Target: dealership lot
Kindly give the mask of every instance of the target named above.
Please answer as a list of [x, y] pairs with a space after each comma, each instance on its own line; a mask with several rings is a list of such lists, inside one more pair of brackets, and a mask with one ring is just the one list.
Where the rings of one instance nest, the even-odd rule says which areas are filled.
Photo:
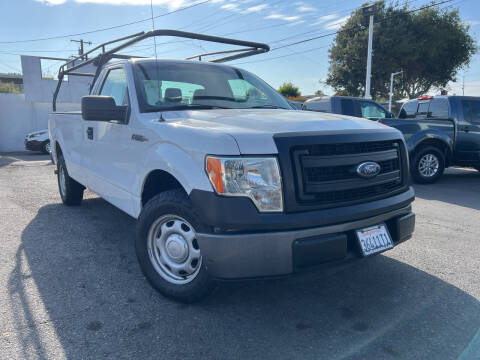
[[269, 281], [224, 283], [210, 298], [198, 305], [181, 305], [167, 300], [153, 291], [141, 274], [134, 252], [135, 220], [88, 191], [80, 208], [68, 208], [61, 205], [52, 166], [46, 155], [0, 155], [0, 254], [0, 340], [1, 358], [132, 358], [285, 359], [355, 358], [408, 359], [470, 359], [479, 357], [480, 297], [480, 173], [467, 169], [449, 169], [438, 184], [427, 186], [416, 186], [417, 198], [413, 206], [417, 216], [417, 228], [413, 239], [386, 253], [341, 269]]

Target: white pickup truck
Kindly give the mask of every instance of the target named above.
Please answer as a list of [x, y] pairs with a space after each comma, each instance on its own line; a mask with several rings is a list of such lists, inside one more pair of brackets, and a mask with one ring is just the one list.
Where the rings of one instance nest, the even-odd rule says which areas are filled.
[[235, 67], [210, 62], [130, 58], [101, 64], [89, 95], [82, 98], [82, 111], [77, 113], [52, 112], [49, 119], [49, 130], [61, 198], [65, 205], [80, 205], [86, 187], [139, 221], [135, 248], [142, 271], [151, 284], [164, 295], [185, 302], [197, 301], [209, 293], [219, 279], [253, 278], [286, 275], [310, 269], [332, 266], [380, 253], [411, 237], [416, 220], [410, 208], [415, 194], [409, 185], [408, 158], [403, 136], [397, 130], [368, 120], [333, 114], [295, 111], [282, 96], [253, 74]]

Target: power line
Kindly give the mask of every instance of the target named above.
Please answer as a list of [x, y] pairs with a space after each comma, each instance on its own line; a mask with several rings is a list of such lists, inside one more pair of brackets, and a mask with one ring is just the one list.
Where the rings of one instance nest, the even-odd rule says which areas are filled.
[[[60, 35], [42, 38], [22, 40], [8, 41], [0, 41], [0, 44], [4, 44], [21, 43], [42, 41], [79, 36], [89, 34], [110, 30], [123, 27], [132, 25], [148, 21], [152, 21], [151, 17], [144, 19], [135, 21], [127, 23], [99, 29], [79, 33], [64, 35]], [[205, 1], [198, 2], [191, 5], [180, 8], [160, 15], [154, 16], [154, 19], [162, 17], [186, 10], [212, 1], [213, 0], [203, 0]]]
[[[270, 50], [270, 53], [277, 50], [284, 48], [301, 44], [312, 41], [331, 36], [338, 34], [342, 32], [350, 31], [354, 30], [354, 27], [348, 29], [344, 29], [314, 37], [294, 42], [277, 47]], [[233, 64], [236, 65], [261, 62], [271, 60], [282, 58], [303, 53], [304, 52], [296, 52], [298, 53], [293, 53], [279, 56], [272, 58], [256, 60]], [[440, 2], [433, 4], [423, 6], [416, 9], [410, 10], [406, 13], [411, 13], [423, 10], [429, 8], [437, 6], [454, 1], [455, 0], [445, 0]], [[376, 23], [383, 22], [396, 16], [390, 16], [376, 21]], [[317, 50], [323, 48], [330, 46], [328, 44], [327, 46], [305, 50], [305, 52]], [[461, 2], [466, 0], [460, 0]], [[360, 28], [359, 26], [356, 27]]]

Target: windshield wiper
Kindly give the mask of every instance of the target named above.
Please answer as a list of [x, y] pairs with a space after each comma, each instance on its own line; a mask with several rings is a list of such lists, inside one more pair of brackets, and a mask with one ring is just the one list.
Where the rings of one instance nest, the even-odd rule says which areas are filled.
[[228, 109], [230, 108], [213, 105], [206, 105], [195, 104], [191, 105], [181, 105], [175, 106], [163, 107], [153, 108], [146, 111], [149, 112], [157, 112], [170, 111], [191, 110], [198, 110], [219, 109]]
[[257, 106], [253, 106], [245, 108], [247, 109], [263, 109], [261, 108], [270, 109], [286, 109], [286, 108], [274, 105], [261, 105]]

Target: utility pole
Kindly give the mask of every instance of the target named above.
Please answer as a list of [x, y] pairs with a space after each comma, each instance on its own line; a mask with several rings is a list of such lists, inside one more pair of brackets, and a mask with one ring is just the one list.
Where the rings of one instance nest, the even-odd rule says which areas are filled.
[[466, 95], [465, 94], [465, 71], [463, 75], [462, 88], [462, 96]]
[[374, 15], [376, 8], [376, 4], [368, 4], [364, 6], [363, 5], [362, 10], [364, 15], [369, 17], [369, 27], [368, 42], [367, 65], [366, 74], [365, 99], [371, 99], [371, 68], [372, 54], [373, 32], [373, 27]]
[[389, 104], [388, 111], [391, 112], [391, 108], [393, 95], [393, 86], [394, 76], [398, 75], [404, 72], [402, 71], [398, 71], [400, 72], [391, 73], [390, 89], [389, 98]]
[[93, 44], [89, 41], [85, 41], [82, 39], [78, 39], [80, 40], [71, 40], [71, 42], [76, 42], [80, 44], [79, 47], [78, 54], [81, 56], [83, 56], [84, 52], [84, 44], [91, 45]]

